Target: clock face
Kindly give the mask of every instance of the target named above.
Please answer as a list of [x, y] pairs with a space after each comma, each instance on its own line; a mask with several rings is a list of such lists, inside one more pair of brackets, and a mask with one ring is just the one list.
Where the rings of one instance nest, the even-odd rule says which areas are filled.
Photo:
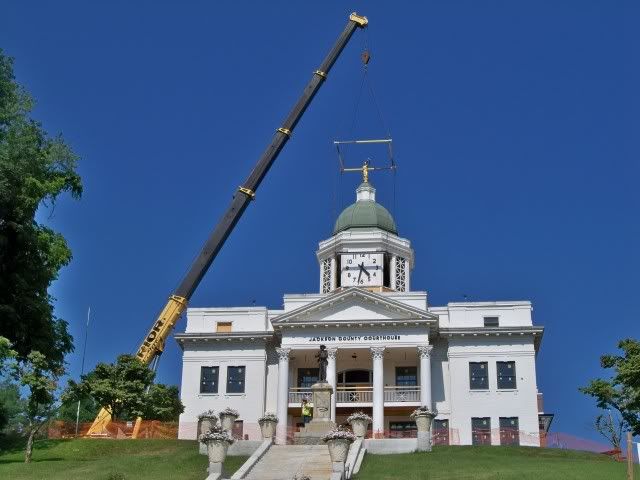
[[383, 253], [351, 253], [341, 255], [341, 286], [345, 287], [354, 286], [381, 286], [383, 282]]

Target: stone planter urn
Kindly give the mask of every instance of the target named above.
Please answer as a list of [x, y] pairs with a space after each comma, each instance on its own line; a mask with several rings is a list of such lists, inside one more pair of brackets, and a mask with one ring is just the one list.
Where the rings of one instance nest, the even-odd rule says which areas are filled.
[[274, 437], [276, 433], [277, 420], [263, 420], [259, 422], [262, 436], [263, 439], [270, 439]]
[[224, 440], [210, 440], [205, 442], [207, 446], [207, 452], [209, 460], [209, 463], [224, 463], [226, 458], [228, 449], [231, 442]]
[[431, 438], [431, 427], [433, 419], [437, 415], [425, 407], [420, 407], [411, 414], [411, 418], [415, 421], [417, 428], [417, 451], [431, 451], [432, 447]]
[[198, 421], [198, 436], [211, 430], [216, 426], [217, 422], [217, 417], [201, 417]]
[[338, 462], [343, 463], [345, 462], [348, 454], [349, 448], [352, 442], [351, 440], [347, 439], [330, 439], [326, 441], [328, 447], [331, 460], [334, 463]]
[[198, 438], [202, 435], [214, 429], [218, 421], [218, 417], [213, 410], [208, 410], [198, 415], [197, 432], [197, 436]]
[[356, 412], [347, 418], [347, 422], [348, 421], [354, 434], [358, 438], [364, 438], [366, 435], [368, 426], [372, 418], [362, 412]]
[[234, 423], [239, 416], [237, 412], [228, 409], [220, 412], [219, 415], [222, 429], [226, 431], [231, 435], [232, 433]]
[[435, 416], [431, 413], [427, 414], [423, 414], [415, 416], [415, 421], [417, 428], [418, 432], [431, 432], [431, 427], [432, 421]]
[[209, 431], [200, 435], [200, 441], [206, 445], [209, 464], [208, 470], [209, 474], [209, 478], [222, 478], [224, 474], [224, 466], [223, 464], [226, 458], [229, 446], [234, 441], [221, 426], [215, 426]]

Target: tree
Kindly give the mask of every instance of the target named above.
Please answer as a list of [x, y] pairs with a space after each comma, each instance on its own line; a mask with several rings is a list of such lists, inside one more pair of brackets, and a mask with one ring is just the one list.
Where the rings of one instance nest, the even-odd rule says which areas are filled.
[[87, 395], [92, 397], [97, 403], [107, 409], [113, 420], [134, 418], [143, 415], [146, 407], [145, 392], [152, 382], [155, 375], [149, 368], [133, 355], [120, 355], [115, 364], [99, 363], [92, 372], [82, 376], [80, 384], [70, 380], [65, 399], [77, 399]]
[[625, 426], [631, 430], [634, 435], [640, 435], [640, 341], [633, 339], [624, 339], [619, 342], [618, 347], [624, 353], [620, 355], [602, 355], [601, 360], [602, 368], [615, 370], [611, 380], [606, 380], [599, 378], [594, 379], [585, 387], [578, 389], [582, 392], [595, 398], [599, 408], [605, 409], [612, 408], [618, 411]]
[[[92, 397], [87, 394], [80, 399], [80, 407], [78, 419], [80, 423], [91, 422], [95, 419], [100, 407]], [[78, 400], [74, 399], [65, 399], [56, 414], [56, 419], [66, 422], [75, 423], [78, 412]]]
[[25, 360], [17, 361], [12, 365], [12, 375], [17, 381], [19, 385], [28, 391], [25, 406], [23, 413], [26, 421], [27, 441], [25, 452], [25, 463], [29, 463], [31, 459], [35, 434], [42, 428], [56, 411], [56, 393], [59, 377], [64, 373], [62, 369], [52, 370], [45, 356], [39, 352], [34, 351], [29, 354]]
[[89, 396], [95, 401], [96, 405], [101, 405], [110, 413], [113, 420], [131, 420], [138, 417], [150, 419], [169, 421], [174, 420], [185, 410], [180, 400], [177, 387], [160, 384], [152, 384], [155, 374], [150, 368], [133, 355], [120, 355], [114, 364], [101, 363], [97, 365], [93, 371], [83, 376], [78, 384], [71, 379], [63, 399], [63, 403], [69, 403], [83, 397]]
[[175, 386], [169, 386], [162, 384], [153, 384], [150, 388], [146, 398], [146, 406], [143, 418], [164, 421], [176, 421], [181, 413], [184, 411], [184, 407], [179, 398], [179, 389]]
[[58, 196], [67, 191], [75, 198], [79, 198], [82, 192], [80, 177], [75, 171], [78, 158], [60, 137], [50, 138], [38, 122], [29, 117], [34, 101], [16, 82], [13, 71], [13, 60], [0, 52], [0, 320], [0, 335], [10, 339], [19, 359], [26, 360], [33, 350], [45, 356], [48, 368], [55, 370], [63, 366], [65, 354], [73, 350], [72, 338], [63, 319], [56, 317], [53, 312], [53, 299], [48, 293], [48, 288], [57, 277], [59, 270], [71, 261], [71, 253], [63, 236], [49, 228], [36, 222], [35, 215], [39, 207], [53, 207]]
[[612, 446], [614, 450], [621, 450], [622, 440], [622, 434], [625, 425], [624, 421], [618, 419], [614, 420], [613, 416], [609, 413], [607, 414], [601, 414], [597, 416], [594, 424], [595, 430], [608, 440]]
[[20, 432], [24, 430], [23, 412], [26, 410], [26, 402], [21, 397], [19, 389], [17, 385], [5, 378], [0, 384], [0, 430], [7, 432]]

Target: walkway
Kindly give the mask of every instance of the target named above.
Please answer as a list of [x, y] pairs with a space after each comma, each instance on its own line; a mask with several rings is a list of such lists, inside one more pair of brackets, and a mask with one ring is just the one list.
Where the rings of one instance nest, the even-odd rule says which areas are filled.
[[308, 475], [312, 480], [329, 480], [331, 475], [331, 463], [327, 445], [273, 445], [261, 460], [255, 465], [246, 478], [250, 480], [291, 480], [296, 476]]

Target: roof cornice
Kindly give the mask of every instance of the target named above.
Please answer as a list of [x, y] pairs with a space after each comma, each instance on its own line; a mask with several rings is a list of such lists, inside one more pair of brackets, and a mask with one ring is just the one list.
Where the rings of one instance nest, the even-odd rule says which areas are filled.
[[410, 319], [395, 319], [347, 320], [323, 320], [317, 323], [330, 325], [343, 324], [383, 324], [404, 323], [427, 324], [437, 328], [438, 316], [427, 311], [403, 303], [383, 295], [357, 287], [350, 287], [343, 290], [331, 293], [313, 302], [274, 318], [270, 321], [275, 329], [287, 325], [310, 325], [309, 321], [299, 317], [321, 311], [326, 308], [355, 297], [365, 302], [371, 302], [376, 305], [380, 305], [391, 311], [402, 312], [409, 315]]
[[265, 341], [271, 340], [275, 335], [273, 331], [247, 331], [243, 332], [230, 332], [226, 333], [204, 332], [182, 333], [174, 334], [174, 338], [181, 348], [184, 349], [184, 345], [188, 343], [213, 344], [224, 342], [243, 341], [256, 341], [260, 340]]
[[439, 328], [439, 335], [442, 337], [477, 337], [481, 336], [494, 337], [510, 337], [530, 335], [534, 337], [534, 346], [537, 353], [544, 333], [544, 327], [540, 326], [505, 326], [503, 327], [457, 327]]

